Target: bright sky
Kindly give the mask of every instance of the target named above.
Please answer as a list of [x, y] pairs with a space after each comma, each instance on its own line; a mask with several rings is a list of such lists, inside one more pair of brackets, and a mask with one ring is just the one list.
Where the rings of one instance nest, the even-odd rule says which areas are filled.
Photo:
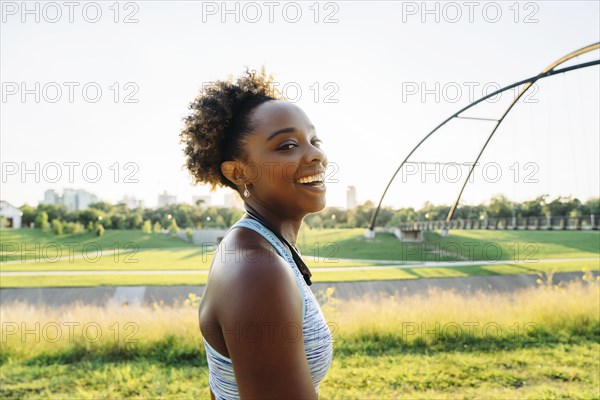
[[[263, 64], [314, 123], [330, 162], [327, 177], [329, 206], [345, 206], [347, 185], [357, 186], [358, 201], [378, 200], [393, 172], [419, 140], [452, 113], [492, 90], [535, 74], [565, 54], [600, 40], [600, 10], [598, 1], [498, 2], [397, 2], [393, 1], [263, 2], [136, 1], [132, 2], [20, 2], [2, 1], [0, 68], [2, 85], [1, 122], [2, 199], [20, 207], [25, 202], [36, 206], [47, 189], [85, 189], [112, 203], [132, 194], [152, 208], [163, 190], [177, 196], [178, 201], [191, 202], [192, 196], [209, 194], [209, 186], [192, 186], [183, 165], [182, 145], [178, 143], [183, 117], [203, 83], [241, 74], [246, 66], [257, 69]], [[463, 203], [481, 203], [499, 192], [518, 202], [542, 194], [575, 196], [582, 200], [599, 195], [600, 70], [597, 66], [542, 80], [531, 94], [514, 108], [491, 141], [463, 195]], [[410, 159], [434, 164], [412, 164], [404, 177], [399, 174], [384, 200], [385, 205], [421, 207], [423, 203], [452, 204], [469, 169], [463, 163], [472, 162], [490, 132], [491, 122], [460, 120], [439, 131]], [[469, 112], [470, 116], [498, 118], [514, 91]], [[599, 51], [575, 59], [571, 64], [599, 58]], [[222, 203], [225, 189], [213, 193], [213, 203]], [[457, 162], [455, 166], [436, 166], [435, 162]]]

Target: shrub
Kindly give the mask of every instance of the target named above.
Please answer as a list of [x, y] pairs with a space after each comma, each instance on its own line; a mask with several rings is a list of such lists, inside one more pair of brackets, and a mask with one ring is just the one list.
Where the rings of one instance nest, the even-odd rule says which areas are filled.
[[175, 219], [172, 219], [169, 228], [169, 234], [172, 236], [177, 236], [179, 229], [178, 227]]
[[43, 232], [48, 231], [49, 227], [48, 218], [48, 214], [44, 211], [43, 211], [37, 215], [35, 222], [36, 226], [38, 226]]
[[61, 221], [57, 219], [53, 219], [52, 222], [52, 228], [53, 232], [57, 235], [62, 235], [64, 230], [64, 229], [63, 225]]
[[142, 231], [145, 234], [151, 234], [152, 232], [152, 225], [150, 220], [146, 220], [143, 222]]

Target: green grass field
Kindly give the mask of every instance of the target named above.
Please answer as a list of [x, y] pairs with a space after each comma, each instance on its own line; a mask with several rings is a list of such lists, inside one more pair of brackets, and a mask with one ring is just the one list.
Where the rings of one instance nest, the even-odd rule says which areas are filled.
[[[343, 302], [338, 301], [333, 290], [318, 294], [333, 334], [334, 358], [332, 366], [319, 389], [321, 399], [541, 399], [596, 399], [600, 397], [600, 285], [587, 274], [584, 279], [561, 286], [542, 286], [511, 294], [483, 293], [467, 296], [437, 290], [400, 299], [387, 296], [374, 296]], [[21, 303], [0, 305], [2, 345], [0, 352], [0, 398], [49, 398], [208, 398], [206, 360], [197, 323], [197, 299], [191, 298], [187, 303], [172, 307], [98, 307], [77, 305], [61, 308], [39, 308]], [[97, 327], [84, 334], [83, 327], [93, 324]], [[70, 334], [66, 327], [78, 323]], [[22, 334], [23, 323], [30, 333]]]
[[[313, 272], [315, 282], [411, 279], [525, 273], [600, 270], [600, 231], [514, 231], [452, 230], [449, 237], [444, 238], [435, 232], [425, 232], [426, 242], [419, 244], [402, 243], [391, 233], [382, 233], [371, 239], [363, 238], [363, 229], [327, 229], [317, 230], [301, 229], [298, 244], [307, 263]], [[0, 272], [33, 271], [106, 271], [106, 274], [45, 276], [2, 276], [0, 287], [51, 287], [114, 285], [198, 285], [206, 283], [206, 274], [213, 259], [214, 247], [194, 245], [182, 240], [160, 234], [145, 235], [138, 231], [107, 230], [103, 237], [95, 237], [91, 233], [59, 236], [34, 230], [3, 230], [0, 254]], [[346, 268], [373, 265], [401, 264], [416, 261], [493, 261], [493, 265], [414, 268], [383, 268], [375, 270], [350, 270]], [[162, 274], [115, 275], [111, 271], [168, 271]], [[592, 258], [588, 260], [567, 260], [560, 262], [538, 261], [546, 258]], [[199, 271], [193, 275], [167, 273], [174, 270]], [[339, 271], [320, 270], [320, 268], [340, 268]], [[507, 260], [517, 264], [506, 264]]]
[[321, 230], [303, 230], [299, 238], [299, 243], [303, 249], [308, 248], [303, 254], [317, 255], [316, 242], [320, 245], [319, 256], [346, 259], [394, 260], [411, 261], [457, 261], [462, 259], [473, 260], [510, 260], [527, 261], [545, 258], [591, 257], [600, 254], [600, 231], [535, 231], [451, 230], [448, 237], [441, 237], [438, 232], [424, 232], [425, 244], [401, 243], [392, 233], [381, 233], [372, 239], [364, 238], [364, 229], [323, 229]]
[[[479, 266], [464, 266], [437, 268], [384, 268], [373, 270], [320, 271], [316, 268], [312, 270], [313, 276], [313, 282], [330, 282], [413, 279], [500, 275], [525, 273], [542, 275], [546, 273], [565, 272], [600, 271], [597, 261], [588, 261], [550, 262], [543, 262], [525, 266], [500, 264]], [[8, 276], [2, 277], [1, 288], [54, 287], [109, 286], [139, 285], [148, 286], [183, 285], [199, 285], [206, 284], [208, 274], [167, 274], [151, 275], [147, 274], [125, 275], [107, 274], [97, 275], [71, 275], [49, 276], [35, 276], [33, 281], [31, 276]]]

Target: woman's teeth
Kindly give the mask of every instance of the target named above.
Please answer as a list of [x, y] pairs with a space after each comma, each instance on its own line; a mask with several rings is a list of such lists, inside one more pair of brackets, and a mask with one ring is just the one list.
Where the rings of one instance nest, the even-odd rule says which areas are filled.
[[311, 176], [298, 179], [297, 182], [301, 183], [302, 184], [313, 183], [318, 184], [322, 184], [324, 180], [324, 173], [320, 173], [322, 174], [318, 174]]

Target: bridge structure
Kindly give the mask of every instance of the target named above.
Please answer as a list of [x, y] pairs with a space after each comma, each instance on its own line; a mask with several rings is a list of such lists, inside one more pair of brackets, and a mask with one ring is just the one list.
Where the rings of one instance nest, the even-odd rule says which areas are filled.
[[[364, 237], [374, 237], [377, 216], [385, 196], [388, 190], [398, 173], [417, 149], [442, 127], [452, 120], [459, 119], [481, 121], [488, 121], [493, 123], [493, 127], [490, 133], [474, 161], [470, 166], [469, 171], [462, 184], [459, 194], [450, 209], [445, 221], [436, 223], [440, 227], [442, 236], [447, 236], [449, 229], [457, 225], [452, 223], [452, 218], [457, 208], [462, 194], [470, 178], [475, 167], [488, 144], [500, 125], [519, 100], [537, 81], [559, 74], [567, 73], [583, 68], [600, 65], [600, 59], [581, 63], [561, 68], [559, 66], [572, 59], [600, 48], [600, 41], [569, 53], [551, 64], [538, 74], [529, 78], [518, 81], [486, 95], [466, 106], [446, 119], [425, 136], [408, 154], [396, 170], [389, 181], [371, 217], [368, 229], [364, 233]], [[498, 119], [469, 117], [460, 115], [483, 101], [522, 85], [524, 86]], [[490, 226], [506, 226], [519, 227], [514, 222], [510, 225], [494, 221]], [[428, 226], [426, 222], [418, 222], [405, 229], [414, 230], [421, 224]], [[538, 224], [537, 226], [545, 226], [549, 229], [554, 229], [554, 222], [546, 222], [545, 225]], [[410, 236], [419, 236], [418, 232], [411, 232]], [[559, 226], [570, 226], [559, 222]], [[597, 221], [591, 225], [597, 227]]]

